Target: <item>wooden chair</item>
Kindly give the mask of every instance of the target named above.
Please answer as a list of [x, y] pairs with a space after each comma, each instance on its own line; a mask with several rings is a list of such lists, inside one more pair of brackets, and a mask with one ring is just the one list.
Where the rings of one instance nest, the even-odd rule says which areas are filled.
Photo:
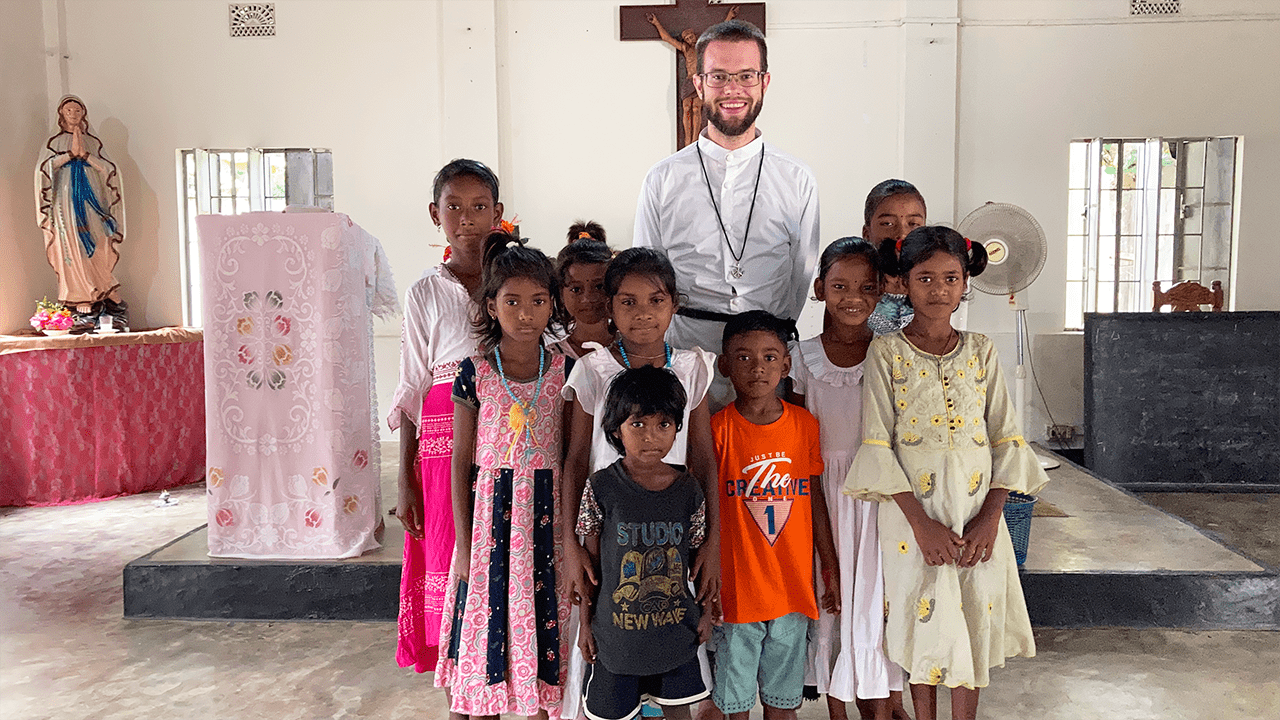
[[1164, 305], [1170, 305], [1173, 312], [1185, 312], [1202, 311], [1201, 305], [1209, 304], [1213, 312], [1222, 312], [1224, 297], [1221, 281], [1214, 280], [1211, 290], [1194, 281], [1184, 281], [1176, 284], [1167, 291], [1161, 292], [1161, 281], [1153, 281], [1154, 299], [1154, 311], [1159, 312]]

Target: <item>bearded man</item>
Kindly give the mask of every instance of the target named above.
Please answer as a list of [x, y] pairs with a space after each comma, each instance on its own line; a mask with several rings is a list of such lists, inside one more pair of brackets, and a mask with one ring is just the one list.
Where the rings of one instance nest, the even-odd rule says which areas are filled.
[[[638, 203], [633, 244], [663, 251], [673, 264], [683, 299], [666, 337], [677, 348], [699, 347], [720, 354], [723, 323], [731, 316], [749, 310], [764, 310], [795, 323], [812, 283], [819, 250], [819, 210], [815, 176], [805, 164], [765, 142], [755, 125], [769, 82], [766, 40], [757, 27], [741, 20], [732, 20], [709, 27], [697, 40], [697, 74], [692, 78], [709, 123], [697, 140], [653, 166], [647, 174]], [[710, 391], [713, 411], [732, 400], [732, 387], [720, 376]]]

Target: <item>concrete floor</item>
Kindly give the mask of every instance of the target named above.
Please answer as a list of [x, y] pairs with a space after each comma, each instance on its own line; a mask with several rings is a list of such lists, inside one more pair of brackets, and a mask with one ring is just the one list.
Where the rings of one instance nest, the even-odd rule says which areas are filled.
[[[122, 620], [121, 567], [204, 521], [204, 487], [197, 485], [176, 490], [179, 506], [153, 508], [154, 494], [61, 508], [0, 508], [0, 718], [112, 719], [117, 718], [444, 718], [443, 696], [424, 678], [394, 664], [395, 626], [390, 623], [258, 623], [130, 621]], [[1089, 630], [1037, 630], [1038, 658], [1011, 660], [1007, 668], [995, 671], [980, 708], [983, 718], [1179, 718], [1215, 720], [1274, 718], [1280, 705], [1280, 633], [1259, 631]], [[807, 703], [799, 715], [806, 720], [827, 716], [821, 704]]]
[[1280, 568], [1280, 493], [1162, 493], [1146, 492], [1137, 494], [1144, 501], [1166, 512], [1182, 518], [1201, 529], [1208, 535], [1237, 549], [1251, 558], [1273, 568]]
[[[1031, 524], [1031, 536], [1025, 567], [1026, 571], [1061, 572], [1130, 572], [1173, 571], [1258, 572], [1265, 568], [1175, 518], [1150, 506], [1134, 496], [1098, 480], [1081, 469], [1065, 463], [1047, 473], [1051, 480], [1038, 495], [1065, 513], [1066, 517], [1037, 517]], [[1259, 528], [1280, 529], [1280, 514], [1262, 523]], [[1151, 542], [1152, 537], [1159, 537], [1161, 542]]]

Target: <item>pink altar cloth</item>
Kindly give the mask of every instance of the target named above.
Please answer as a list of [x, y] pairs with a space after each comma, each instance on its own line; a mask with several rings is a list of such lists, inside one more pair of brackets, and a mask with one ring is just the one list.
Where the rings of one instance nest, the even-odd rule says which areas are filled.
[[394, 313], [399, 305], [380, 243], [344, 215], [329, 213], [261, 213], [234, 216], [207, 215], [197, 219], [200, 240], [204, 311], [209, 503], [209, 554], [213, 557], [327, 559], [353, 557], [380, 546], [377, 537], [381, 523], [380, 466], [372, 356], [372, 316]]
[[200, 330], [169, 328], [146, 332], [56, 337], [16, 337], [0, 339], [0, 505], [57, 505], [159, 490], [197, 481], [203, 476], [205, 458], [203, 356]]

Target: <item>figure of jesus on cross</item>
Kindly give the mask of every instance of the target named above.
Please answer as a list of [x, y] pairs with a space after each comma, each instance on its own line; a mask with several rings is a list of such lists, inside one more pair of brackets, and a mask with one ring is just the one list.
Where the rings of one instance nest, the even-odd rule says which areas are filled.
[[[744, 3], [730, 6], [726, 13], [719, 4], [708, 1], [700, 4], [679, 0], [673, 5], [624, 6], [620, 8], [620, 40], [643, 40], [660, 39], [672, 46], [679, 55], [676, 71], [677, 150], [695, 141], [704, 126], [703, 104], [693, 83], [693, 77], [698, 74], [696, 46], [700, 30], [720, 22], [740, 18], [750, 21], [763, 29], [764, 23], [764, 3]], [[677, 29], [683, 27], [678, 38], [673, 36], [667, 28]]]
[[[646, 18], [656, 29], [662, 39], [678, 51], [685, 61], [685, 74], [680, 84], [680, 122], [681, 138], [678, 146], [682, 147], [693, 141], [703, 126], [702, 103], [691, 80], [697, 73], [696, 44], [698, 35], [691, 29], [685, 29], [681, 34], [681, 40], [673, 38], [653, 13], [647, 13]], [[731, 7], [725, 17], [726, 21], [735, 19], [737, 11], [737, 7]]]

